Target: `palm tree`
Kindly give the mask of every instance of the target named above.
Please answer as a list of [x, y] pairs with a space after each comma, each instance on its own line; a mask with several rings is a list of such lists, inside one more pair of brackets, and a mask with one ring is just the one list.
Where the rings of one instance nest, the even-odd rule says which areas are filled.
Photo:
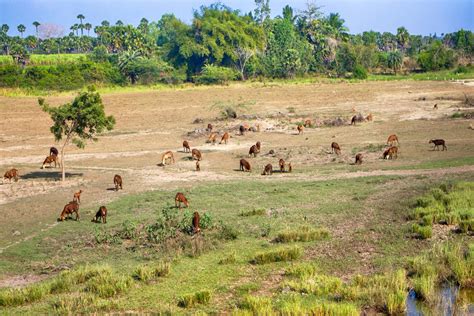
[[81, 31], [81, 36], [83, 35], [83, 31], [84, 27], [83, 23], [83, 19], [85, 19], [85, 16], [83, 14], [79, 14], [77, 17], [80, 21], [79, 28]]
[[110, 26], [110, 22], [106, 20], [103, 20], [101, 23], [101, 25], [105, 27], [109, 27]]
[[17, 26], [17, 30], [21, 33], [21, 37], [23, 38], [23, 34], [26, 30], [26, 27], [22, 24], [21, 24]]
[[138, 27], [136, 27], [142, 31], [142, 32], [146, 34], [148, 31], [148, 26], [149, 22], [146, 18], [142, 18]]
[[75, 31], [76, 36], [78, 36], [78, 31], [79, 27], [77, 23], [73, 25], [70, 27], [70, 31], [71, 30], [73, 31], [73, 35]]
[[348, 29], [345, 25], [344, 27], [345, 20], [340, 17], [339, 13], [330, 13], [330, 14], [327, 19], [328, 24], [332, 27], [334, 34], [336, 39], [344, 39], [348, 37]]
[[283, 8], [282, 12], [283, 18], [284, 19], [291, 21], [293, 24], [298, 16], [295, 16], [294, 11], [292, 7], [288, 5], [287, 5]]
[[117, 26], [122, 26], [125, 24], [120, 20], [119, 20], [114, 24]]
[[92, 25], [89, 23], [85, 23], [84, 26], [84, 27], [86, 30], [89, 37], [90, 30], [92, 29]]
[[33, 24], [36, 30], [36, 37], [38, 37], [38, 28], [41, 24], [37, 21], [35, 21], [31, 24]]
[[406, 28], [402, 26], [397, 29], [397, 34], [396, 36], [398, 44], [402, 51], [404, 51], [408, 44], [409, 40], [409, 34]]
[[9, 30], [9, 26], [6, 24], [2, 24], [1, 28], [0, 28], [3, 33], [7, 34]]

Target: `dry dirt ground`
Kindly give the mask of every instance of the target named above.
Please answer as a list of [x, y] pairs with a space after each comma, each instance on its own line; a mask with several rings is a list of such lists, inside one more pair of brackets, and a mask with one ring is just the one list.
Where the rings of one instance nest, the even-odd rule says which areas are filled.
[[[4, 183], [0, 185], [0, 251], [55, 225], [59, 213], [77, 190], [83, 189], [81, 209], [92, 210], [121, 196], [144, 191], [181, 188], [208, 181], [238, 181], [242, 179], [259, 178], [264, 165], [271, 162], [276, 169], [279, 157], [292, 162], [294, 172], [266, 177], [267, 181], [331, 179], [376, 175], [396, 175], [466, 173], [474, 176], [472, 161], [474, 154], [474, 130], [468, 128], [472, 120], [447, 118], [462, 107], [463, 93], [474, 94], [474, 87], [455, 83], [402, 81], [386, 82], [288, 85], [234, 85], [227, 87], [203, 87], [175, 90], [117, 93], [103, 95], [106, 112], [115, 116], [117, 123], [113, 131], [100, 137], [99, 142], [89, 144], [82, 150], [68, 146], [66, 158], [68, 180], [64, 183], [59, 182], [59, 168], [40, 169], [42, 162], [55, 140], [49, 130], [51, 120], [41, 110], [35, 97], [0, 97], [0, 172], [14, 167], [20, 170], [21, 178], [17, 183]], [[366, 115], [372, 113], [375, 121], [337, 127], [320, 126], [305, 129], [304, 135], [296, 135], [296, 122], [309, 118], [319, 125], [323, 120], [339, 117], [349, 121], [354, 109]], [[217, 102], [250, 104], [241, 114], [248, 114], [247, 119], [219, 120], [219, 111], [211, 106]], [[207, 134], [189, 136], [188, 132], [204, 128], [211, 122], [218, 132], [230, 131], [231, 137], [228, 145], [206, 144]], [[390, 161], [379, 159], [389, 134], [397, 134], [401, 142], [398, 160]], [[262, 153], [256, 158], [248, 158], [252, 165], [252, 174], [239, 172], [239, 159], [247, 156], [249, 147], [257, 141], [262, 141]], [[195, 163], [180, 147], [184, 139], [204, 153], [200, 172], [194, 171]], [[449, 151], [432, 151], [427, 141], [432, 138], [445, 138]], [[241, 137], [234, 128], [243, 123], [261, 126], [260, 132], [249, 132]], [[165, 167], [159, 165], [162, 153], [170, 149], [175, 153], [176, 163]], [[124, 189], [118, 192], [112, 191], [114, 174], [121, 174], [124, 180]], [[47, 97], [49, 104], [58, 105], [70, 101], [74, 95]], [[334, 140], [341, 145], [342, 154], [339, 158], [330, 153], [330, 145]], [[364, 163], [360, 166], [351, 165], [356, 152], [364, 153]], [[431, 168], [430, 163], [442, 162], [437, 168]], [[197, 118], [202, 118], [202, 123], [192, 123]], [[275, 155], [267, 154], [273, 148]], [[472, 158], [464, 163], [458, 161]], [[436, 102], [438, 110], [432, 108]]]

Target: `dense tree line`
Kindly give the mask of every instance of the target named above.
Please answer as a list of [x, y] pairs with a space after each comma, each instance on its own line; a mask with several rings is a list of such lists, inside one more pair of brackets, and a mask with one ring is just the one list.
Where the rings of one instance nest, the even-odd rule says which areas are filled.
[[[78, 23], [72, 25], [68, 36], [58, 36], [56, 32], [36, 21], [32, 25], [35, 29], [36, 36], [23, 37], [26, 25], [18, 25], [17, 29], [22, 36], [8, 36], [9, 26], [4, 24], [0, 29], [0, 49], [2, 54], [11, 55], [17, 64], [28, 67], [29, 54], [88, 53], [89, 59], [81, 61], [84, 69], [101, 69], [98, 76], [110, 78], [104, 82], [152, 83], [158, 81], [175, 82], [183, 80], [208, 83], [253, 77], [287, 78], [313, 73], [320, 73], [332, 76], [354, 76], [362, 78], [369, 73], [396, 73], [400, 71], [423, 71], [450, 68], [459, 63], [471, 63], [474, 53], [474, 34], [470, 31], [462, 30], [447, 34], [424, 36], [410, 34], [406, 28], [400, 27], [396, 33], [368, 31], [361, 34], [350, 34], [345, 22], [338, 13], [324, 14], [314, 3], [310, 3], [300, 12], [287, 5], [279, 16], [271, 19], [269, 0], [255, 0], [256, 7], [253, 12], [245, 14], [219, 3], [196, 10], [191, 24], [187, 24], [170, 14], [163, 15], [160, 20], [151, 22], [143, 18], [137, 26], [126, 25], [120, 20], [113, 24], [104, 20], [100, 25], [92, 26], [82, 14], [77, 15]], [[0, 73], [11, 72], [25, 74], [25, 70], [15, 68], [10, 65], [10, 69], [1, 69]], [[89, 36], [92, 30], [95, 36]]]

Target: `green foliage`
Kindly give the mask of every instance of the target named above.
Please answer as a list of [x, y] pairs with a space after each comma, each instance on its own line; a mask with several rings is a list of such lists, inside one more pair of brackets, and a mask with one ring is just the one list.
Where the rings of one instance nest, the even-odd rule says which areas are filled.
[[237, 239], [240, 233], [239, 232], [235, 227], [221, 223], [219, 230], [218, 238], [222, 240], [233, 240]]
[[235, 263], [237, 259], [236, 258], [236, 254], [237, 253], [233, 252], [228, 255], [220, 260], [219, 259], [219, 264], [223, 265], [224, 264], [231, 264]]
[[265, 252], [259, 253], [251, 260], [251, 264], [263, 264], [275, 262], [286, 261], [291, 261], [299, 258], [302, 254], [302, 250], [298, 247], [293, 247], [289, 248], [284, 248], [277, 250], [273, 250]]
[[437, 70], [446, 69], [450, 68], [454, 66], [456, 62], [456, 58], [455, 54], [453, 50], [445, 47], [440, 41], [434, 41], [429, 47], [421, 52], [418, 57], [418, 62], [421, 68], [426, 71], [433, 70]]
[[392, 69], [394, 73], [397, 73], [401, 66], [403, 61], [403, 55], [398, 51], [390, 51], [387, 56], [387, 66]]
[[230, 81], [237, 79], [237, 73], [233, 70], [229, 68], [216, 66], [212, 65], [205, 65], [202, 70], [200, 75], [194, 77], [194, 82], [198, 84], [226, 84]]
[[98, 45], [100, 46], [95, 47], [89, 56], [88, 55], [89, 59], [95, 62], [104, 62], [108, 61], [108, 53], [107, 48], [103, 45]]
[[357, 79], [367, 79], [368, 76], [367, 71], [363, 66], [357, 65], [354, 68], [352, 76]]
[[353, 72], [355, 68], [357, 63], [356, 58], [356, 54], [354, 48], [350, 44], [346, 43], [342, 43], [338, 48], [336, 55], [336, 70], [339, 75], [343, 75], [348, 72]]
[[417, 224], [413, 224], [411, 230], [418, 238], [423, 239], [427, 239], [432, 237], [432, 227], [430, 226], [421, 226]]
[[324, 239], [329, 237], [329, 230], [323, 228], [319, 229], [313, 229], [309, 227], [305, 226], [294, 230], [289, 230], [281, 232], [277, 236], [275, 241], [281, 243], [296, 242], [305, 242]]
[[192, 294], [190, 294], [184, 295], [178, 298], [178, 306], [185, 308], [190, 308], [195, 306], [198, 304], [206, 305], [209, 303], [212, 296], [211, 292], [206, 290], [204, 291], [199, 291]]
[[132, 284], [132, 280], [130, 277], [118, 275], [110, 272], [105, 271], [105, 272], [93, 277], [86, 283], [85, 288], [85, 292], [90, 292], [102, 298], [109, 298], [122, 293], [128, 290]]
[[251, 216], [257, 216], [266, 215], [266, 210], [263, 208], [255, 209], [254, 207], [254, 209], [247, 211], [241, 211], [240, 216], [246, 217]]
[[159, 277], [163, 277], [169, 274], [170, 272], [170, 263], [168, 262], [159, 262], [158, 264], [154, 265], [141, 265], [136, 268], [132, 276], [137, 280], [145, 282], [155, 279]]

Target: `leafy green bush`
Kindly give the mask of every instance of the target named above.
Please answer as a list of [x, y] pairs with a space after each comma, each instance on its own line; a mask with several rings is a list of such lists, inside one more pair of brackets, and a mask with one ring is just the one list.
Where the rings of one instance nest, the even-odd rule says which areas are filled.
[[434, 70], [447, 69], [452, 67], [456, 64], [457, 59], [453, 50], [445, 47], [441, 41], [437, 40], [432, 43], [429, 47], [421, 52], [418, 56], [418, 62], [421, 68], [425, 71]]
[[231, 81], [237, 79], [238, 75], [233, 69], [225, 67], [221, 67], [212, 65], [205, 65], [202, 70], [200, 75], [194, 77], [194, 82], [198, 84], [225, 84]]
[[412, 227], [412, 233], [416, 234], [417, 237], [421, 239], [427, 239], [432, 237], [432, 227], [430, 226], [422, 226], [417, 224], [413, 224]]
[[291, 261], [299, 258], [302, 254], [302, 250], [298, 247], [290, 247], [292, 248], [287, 248], [276, 250], [269, 251], [257, 254], [251, 261], [252, 264], [263, 264], [275, 262], [286, 261]]
[[367, 79], [368, 75], [367, 71], [364, 67], [360, 65], [356, 65], [352, 73], [352, 77], [358, 79]]

